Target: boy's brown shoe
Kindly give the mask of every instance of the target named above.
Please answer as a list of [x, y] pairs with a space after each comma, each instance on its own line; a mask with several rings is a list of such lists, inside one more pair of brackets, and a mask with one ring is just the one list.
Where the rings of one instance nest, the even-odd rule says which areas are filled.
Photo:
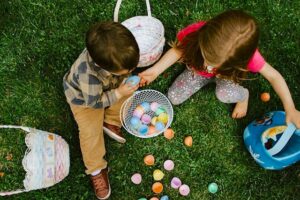
[[98, 175], [92, 176], [91, 174], [91, 179], [92, 183], [95, 193], [96, 197], [101, 200], [105, 200], [108, 199], [111, 193], [111, 190], [108, 177], [108, 168], [104, 168], [106, 169], [102, 169], [100, 173]]
[[121, 128], [117, 126], [109, 124], [104, 122], [103, 129], [104, 133], [105, 133], [113, 139], [121, 143], [125, 143], [126, 141], [126, 140], [123, 135], [121, 131]]

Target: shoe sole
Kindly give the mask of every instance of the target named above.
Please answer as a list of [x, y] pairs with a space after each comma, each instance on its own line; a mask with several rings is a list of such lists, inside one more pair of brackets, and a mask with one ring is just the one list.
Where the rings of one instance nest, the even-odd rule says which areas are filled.
[[105, 134], [106, 134], [113, 139], [120, 143], [124, 143], [127, 141], [125, 139], [119, 136], [107, 128], [105, 127], [103, 127], [103, 130]]

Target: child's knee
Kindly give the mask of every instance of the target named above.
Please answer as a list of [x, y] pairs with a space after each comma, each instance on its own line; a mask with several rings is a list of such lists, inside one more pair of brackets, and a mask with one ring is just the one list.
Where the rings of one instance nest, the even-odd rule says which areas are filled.
[[168, 98], [173, 105], [178, 105], [182, 103], [184, 101], [179, 97], [181, 96], [177, 95], [175, 91], [173, 91], [169, 90], [167, 95], [168, 97]]

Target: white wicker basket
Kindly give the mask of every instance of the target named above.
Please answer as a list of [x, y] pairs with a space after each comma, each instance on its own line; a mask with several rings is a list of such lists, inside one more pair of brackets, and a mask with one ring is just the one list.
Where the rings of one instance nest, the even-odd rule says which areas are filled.
[[[172, 105], [166, 96], [159, 92], [155, 90], [147, 89], [148, 90], [143, 90], [135, 92], [133, 95], [124, 102], [121, 108], [120, 115], [120, 119], [123, 126], [126, 130], [126, 131], [135, 136], [142, 138], [149, 138], [157, 136], [164, 132], [171, 124], [173, 119], [173, 110]], [[138, 133], [138, 131], [131, 126], [130, 121], [133, 116], [133, 113], [137, 106], [144, 102], [156, 102], [161, 105], [168, 115], [168, 121], [166, 125], [162, 131], [154, 133], [155, 134], [146, 135], [142, 135]], [[154, 112], [150, 110], [145, 113], [151, 116], [151, 118], [155, 116]]]
[[[150, 65], [156, 62], [160, 57], [162, 53], [165, 42], [164, 31], [164, 27], [162, 23], [157, 19], [151, 16], [151, 10], [149, 0], [146, 0], [147, 10], [148, 16], [137, 16], [127, 19], [121, 23], [130, 30], [134, 36], [138, 44], [140, 51], [140, 58], [139, 62], [138, 67], [145, 67]], [[114, 15], [114, 21], [118, 23], [118, 15], [120, 7], [122, 0], [118, 0], [115, 8]]]

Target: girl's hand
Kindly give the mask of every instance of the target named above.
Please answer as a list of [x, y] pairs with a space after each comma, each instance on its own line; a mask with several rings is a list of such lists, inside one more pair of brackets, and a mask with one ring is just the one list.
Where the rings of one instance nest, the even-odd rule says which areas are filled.
[[141, 79], [140, 83], [138, 84], [142, 87], [146, 85], [148, 85], [157, 78], [160, 73], [159, 72], [155, 67], [152, 67], [138, 74]]
[[125, 83], [126, 80], [124, 80], [121, 84], [116, 90], [116, 95], [118, 98], [122, 98], [122, 97], [131, 95], [132, 94], [139, 88], [139, 84], [138, 84], [134, 86], [133, 86], [129, 83]]
[[287, 112], [286, 113], [286, 121], [287, 123], [291, 122], [292, 123], [299, 129], [300, 129], [300, 112], [298, 110], [294, 109], [294, 110]]

